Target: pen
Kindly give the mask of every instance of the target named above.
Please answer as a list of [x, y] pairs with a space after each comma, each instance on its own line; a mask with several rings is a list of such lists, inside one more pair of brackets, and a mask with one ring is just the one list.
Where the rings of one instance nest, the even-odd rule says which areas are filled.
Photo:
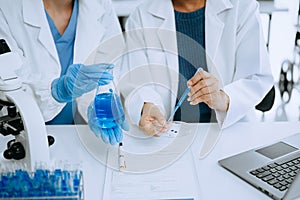
[[[181, 106], [184, 101], [187, 97], [189, 92], [190, 92], [190, 87], [187, 87], [183, 94], [180, 98], [174, 109], [171, 114], [168, 120], [166, 121], [169, 122], [170, 122], [174, 116], [179, 107]], [[195, 73], [195, 75], [199, 72], [203, 70], [200, 66], [200, 69], [199, 67]]]
[[119, 164], [119, 171], [121, 171], [121, 172], [125, 170], [126, 168], [126, 163], [123, 151], [123, 143], [119, 143], [119, 147], [118, 151], [119, 159], [118, 158]]

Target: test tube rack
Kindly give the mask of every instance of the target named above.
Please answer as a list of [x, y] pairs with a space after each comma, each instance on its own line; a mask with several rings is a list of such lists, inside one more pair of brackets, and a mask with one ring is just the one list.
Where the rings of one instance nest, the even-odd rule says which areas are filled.
[[83, 175], [81, 170], [75, 170], [69, 171], [60, 169], [56, 169], [51, 171], [47, 169], [38, 169], [32, 172], [20, 169], [16, 170], [7, 172], [0, 173], [0, 200], [28, 200], [26, 199], [35, 200], [46, 200], [50, 199], [61, 200], [83, 200]]

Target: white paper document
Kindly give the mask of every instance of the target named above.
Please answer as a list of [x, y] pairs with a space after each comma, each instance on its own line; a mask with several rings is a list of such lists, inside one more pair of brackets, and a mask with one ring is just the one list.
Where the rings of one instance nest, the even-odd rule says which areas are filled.
[[197, 173], [194, 162], [194, 158], [190, 150], [187, 150], [183, 156], [172, 164], [156, 171], [147, 173], [127, 173], [121, 172], [107, 168], [105, 180], [104, 192], [103, 199], [108, 200], [123, 200], [128, 199], [132, 200], [151, 199], [165, 199], [163, 200], [175, 199], [179, 200], [184, 199], [186, 200], [199, 199], [199, 185]]

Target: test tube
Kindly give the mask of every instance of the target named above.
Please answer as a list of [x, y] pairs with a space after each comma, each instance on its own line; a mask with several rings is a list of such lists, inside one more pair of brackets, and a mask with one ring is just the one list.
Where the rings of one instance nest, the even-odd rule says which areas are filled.
[[126, 163], [124, 155], [123, 147], [123, 143], [119, 143], [119, 150], [118, 148], [119, 160], [118, 158], [119, 162], [119, 171], [121, 171], [121, 172], [125, 171], [126, 167]]

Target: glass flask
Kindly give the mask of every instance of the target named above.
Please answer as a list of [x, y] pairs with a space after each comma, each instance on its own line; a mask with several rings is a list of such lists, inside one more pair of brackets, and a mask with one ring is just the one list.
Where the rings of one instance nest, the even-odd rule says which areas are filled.
[[89, 126], [92, 130], [98, 137], [102, 137], [103, 141], [107, 143], [101, 134], [112, 133], [116, 136], [116, 142], [120, 142], [122, 139], [122, 127], [124, 130], [124, 124], [127, 124], [123, 107], [119, 96], [115, 86], [113, 82], [111, 84], [103, 86], [98, 86], [94, 99], [90, 105], [88, 109]]

